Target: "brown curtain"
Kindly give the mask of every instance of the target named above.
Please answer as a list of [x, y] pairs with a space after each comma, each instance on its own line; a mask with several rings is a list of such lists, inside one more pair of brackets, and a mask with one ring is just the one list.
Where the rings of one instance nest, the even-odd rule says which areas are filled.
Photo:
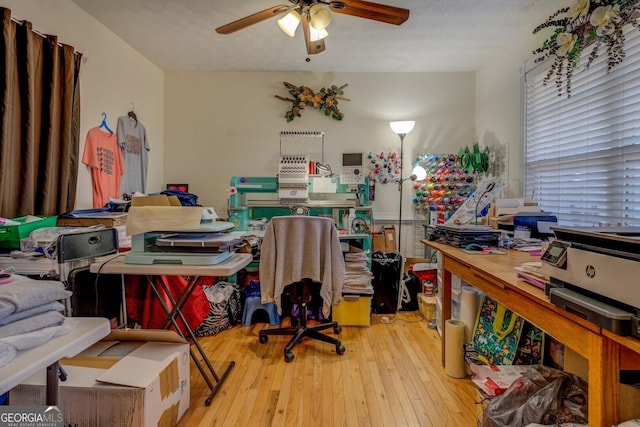
[[73, 210], [75, 201], [79, 154], [79, 131], [80, 109], [79, 76], [81, 54], [75, 52], [73, 47], [59, 44], [56, 36], [43, 36], [33, 32], [31, 22], [17, 23], [11, 20], [11, 10], [0, 8], [2, 16], [0, 50], [0, 216], [10, 218], [27, 215], [53, 215]]

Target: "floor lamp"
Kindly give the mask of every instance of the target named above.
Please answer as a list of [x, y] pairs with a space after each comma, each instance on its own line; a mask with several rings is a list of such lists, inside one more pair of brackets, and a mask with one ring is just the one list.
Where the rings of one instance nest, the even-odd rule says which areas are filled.
[[400, 171], [398, 183], [398, 189], [400, 193], [399, 215], [398, 228], [398, 245], [397, 249], [399, 253], [401, 253], [402, 215], [403, 191], [402, 186], [403, 182], [402, 175], [404, 158], [403, 155], [403, 145], [404, 137], [413, 130], [416, 121], [393, 121], [389, 123], [391, 130], [400, 137]]

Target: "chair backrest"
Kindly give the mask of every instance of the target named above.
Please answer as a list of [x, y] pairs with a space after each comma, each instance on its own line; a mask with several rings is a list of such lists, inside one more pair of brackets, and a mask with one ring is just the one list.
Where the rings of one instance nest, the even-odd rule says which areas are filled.
[[279, 306], [284, 286], [306, 279], [322, 283], [320, 294], [323, 300], [323, 310], [328, 314], [331, 304], [336, 304], [340, 301], [345, 271], [344, 261], [337, 230], [331, 218], [306, 216], [283, 216], [272, 218], [267, 225], [261, 247], [260, 262], [260, 281], [263, 300], [272, 300]]

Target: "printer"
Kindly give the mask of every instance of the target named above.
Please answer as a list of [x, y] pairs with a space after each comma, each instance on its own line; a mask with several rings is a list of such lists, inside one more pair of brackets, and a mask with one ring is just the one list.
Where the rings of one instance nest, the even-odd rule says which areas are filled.
[[546, 290], [552, 303], [619, 335], [632, 335], [640, 338], [640, 289], [637, 281], [640, 276], [640, 227], [551, 227], [557, 239], [552, 240], [541, 258], [543, 270], [550, 278], [550, 283]]

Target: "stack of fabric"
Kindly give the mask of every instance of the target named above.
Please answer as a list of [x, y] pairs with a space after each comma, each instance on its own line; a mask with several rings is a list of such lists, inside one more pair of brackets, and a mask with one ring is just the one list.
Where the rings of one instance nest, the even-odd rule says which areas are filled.
[[70, 297], [72, 293], [65, 289], [63, 282], [46, 280], [34, 280], [24, 276], [13, 275], [11, 281], [0, 285], [0, 366], [4, 366], [16, 357], [17, 352], [43, 344], [55, 336], [68, 332], [68, 328], [64, 328], [65, 316], [60, 312], [65, 308], [59, 301]]

